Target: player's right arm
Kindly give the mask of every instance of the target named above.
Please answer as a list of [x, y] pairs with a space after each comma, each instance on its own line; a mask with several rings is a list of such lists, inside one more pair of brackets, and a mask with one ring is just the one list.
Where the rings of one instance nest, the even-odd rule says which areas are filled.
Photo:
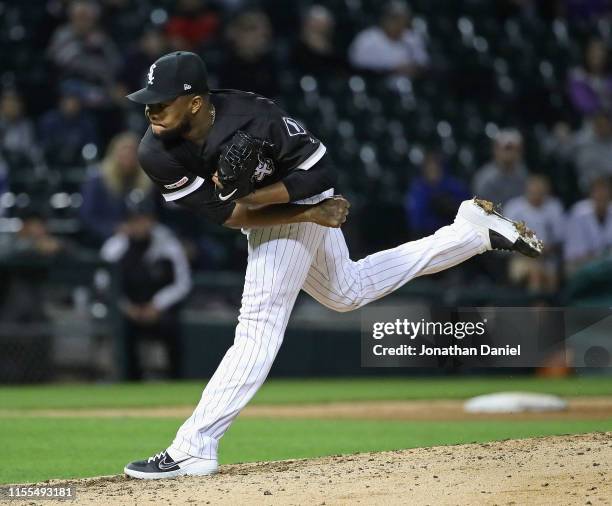
[[316, 204], [274, 204], [257, 207], [236, 202], [223, 202], [211, 200], [211, 196], [207, 194], [207, 188], [203, 188], [175, 201], [176, 204], [208, 219], [229, 228], [239, 229], [244, 228], [259, 228], [291, 223], [312, 222], [323, 226], [338, 228], [345, 222], [350, 204], [343, 196], [335, 196], [324, 200]]
[[212, 179], [207, 181], [202, 177], [191, 174], [167, 153], [140, 144], [138, 155], [140, 164], [143, 169], [160, 190], [165, 200], [190, 210], [210, 221], [232, 228], [255, 228], [302, 222], [311, 222], [330, 227], [339, 227], [346, 220], [349, 204], [343, 197], [331, 198], [316, 204], [276, 204], [259, 207], [254, 207], [236, 202], [219, 200], [216, 196]]
[[224, 222], [224, 226], [231, 228], [257, 228], [285, 224], [305, 222], [311, 222], [328, 227], [339, 228], [346, 220], [350, 204], [343, 196], [335, 196], [314, 204], [276, 204], [255, 208], [248, 205], [237, 203], [230, 217]]

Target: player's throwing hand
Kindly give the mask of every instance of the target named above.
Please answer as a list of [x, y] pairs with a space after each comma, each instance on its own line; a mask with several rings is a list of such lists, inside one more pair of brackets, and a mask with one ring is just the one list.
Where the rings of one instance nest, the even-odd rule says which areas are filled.
[[311, 209], [312, 212], [311, 221], [319, 225], [334, 228], [338, 228], [345, 222], [349, 212], [350, 204], [343, 196], [338, 195], [323, 200], [319, 203], [314, 205]]

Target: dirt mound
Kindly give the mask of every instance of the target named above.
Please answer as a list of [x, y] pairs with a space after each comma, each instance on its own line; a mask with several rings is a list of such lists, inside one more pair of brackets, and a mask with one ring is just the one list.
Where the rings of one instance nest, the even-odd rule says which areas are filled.
[[366, 504], [380, 505], [403, 504], [547, 504], [554, 505], [577, 504], [610, 504], [612, 496], [612, 432], [588, 434], [416, 449], [310, 459], [222, 466], [219, 474], [212, 477], [190, 478], [148, 482], [117, 476], [50, 483], [73, 484], [77, 489], [77, 502], [85, 504], [229, 504], [299, 505]]

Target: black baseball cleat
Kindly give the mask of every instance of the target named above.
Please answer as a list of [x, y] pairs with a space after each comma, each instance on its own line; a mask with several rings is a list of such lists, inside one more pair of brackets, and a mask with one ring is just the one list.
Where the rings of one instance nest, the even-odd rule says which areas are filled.
[[149, 458], [148, 460], [135, 461], [128, 464], [124, 469], [124, 473], [130, 477], [140, 479], [160, 479], [171, 478], [179, 476], [201, 476], [215, 474], [219, 468], [216, 460], [204, 459], [194, 457], [184, 454], [179, 458], [173, 459], [166, 450]]
[[524, 222], [516, 222], [503, 216], [491, 201], [475, 198], [463, 202], [459, 208], [456, 218], [462, 218], [479, 230], [486, 241], [488, 249], [515, 251], [530, 257], [537, 257], [542, 253], [543, 243], [537, 237], [533, 231], [528, 228]]

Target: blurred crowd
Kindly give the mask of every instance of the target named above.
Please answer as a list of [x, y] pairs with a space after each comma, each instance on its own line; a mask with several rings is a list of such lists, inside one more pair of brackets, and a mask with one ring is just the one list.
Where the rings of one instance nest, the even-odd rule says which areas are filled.
[[[3, 215], [3, 254], [8, 255], [26, 244], [43, 255], [57, 254], [66, 236], [80, 246], [100, 251], [105, 259], [122, 263], [135, 278], [128, 282], [137, 287], [139, 258], [166, 259], [146, 294], [133, 294], [123, 307], [131, 326], [164, 320], [158, 314], [179, 305], [189, 291], [185, 275], [189, 269], [243, 268], [234, 244], [179, 210], [162, 204], [138, 165], [136, 148], [146, 125], [142, 110], [125, 100], [126, 93], [141, 87], [150, 64], [171, 50], [197, 51], [209, 65], [212, 87], [251, 90], [277, 100], [324, 140], [342, 173], [340, 190], [355, 198], [356, 222], [381, 206], [392, 214], [378, 214], [372, 235], [349, 225], [347, 232], [359, 255], [377, 242], [376, 232], [391, 238], [419, 238], [452, 221], [460, 201], [473, 195], [498, 202], [507, 216], [527, 222], [544, 241], [547, 250], [540, 260], [503, 257], [493, 282], [504, 281], [535, 293], [554, 294], [588, 263], [606, 259], [612, 245], [612, 74], [609, 62], [612, 3], [606, 0], [466, 0], [453, 2], [340, 0], [287, 2], [279, 0], [36, 0], [37, 9], [20, 2], [0, 1], [3, 52], [8, 56], [0, 69], [0, 211]], [[520, 69], [547, 48], [548, 53], [534, 63], [538, 75]], [[147, 223], [134, 226], [134, 208]], [[536, 34], [545, 32], [551, 37], [539, 45]], [[162, 255], [156, 241], [173, 246]], [[395, 217], [401, 219], [405, 233], [397, 233]], [[33, 60], [20, 58], [26, 45]], [[161, 290], [168, 290], [174, 297], [161, 297]], [[552, 59], [562, 49], [561, 63]]]

